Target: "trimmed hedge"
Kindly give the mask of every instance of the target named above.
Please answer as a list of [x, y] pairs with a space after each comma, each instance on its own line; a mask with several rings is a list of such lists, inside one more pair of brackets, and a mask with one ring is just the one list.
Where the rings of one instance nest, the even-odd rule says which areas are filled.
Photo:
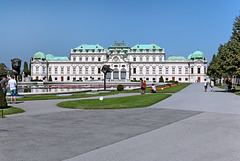
[[124, 86], [120, 84], [117, 86], [117, 90], [119, 91], [123, 91], [124, 90]]

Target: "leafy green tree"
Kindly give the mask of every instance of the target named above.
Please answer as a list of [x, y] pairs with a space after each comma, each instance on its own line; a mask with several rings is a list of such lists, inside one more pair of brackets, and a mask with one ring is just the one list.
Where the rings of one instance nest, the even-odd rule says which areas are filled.
[[48, 81], [52, 81], [52, 78], [50, 74]]
[[24, 65], [24, 67], [22, 73], [23, 71], [25, 76], [26, 76], [31, 74], [30, 70], [28, 68], [28, 64], [25, 60]]
[[8, 76], [7, 75], [6, 65], [4, 63], [0, 63], [0, 78]]
[[0, 88], [0, 108], [6, 108], [7, 107], [7, 103], [6, 99], [2, 90], [2, 88]]
[[164, 82], [164, 80], [162, 76], [159, 78], [159, 82]]

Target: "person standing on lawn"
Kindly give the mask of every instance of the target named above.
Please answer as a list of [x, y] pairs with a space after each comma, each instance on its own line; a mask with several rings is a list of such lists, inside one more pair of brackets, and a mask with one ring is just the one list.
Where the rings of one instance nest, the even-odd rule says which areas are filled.
[[144, 80], [143, 83], [143, 94], [145, 94], [146, 88], [146, 80]]
[[11, 76], [11, 78], [8, 82], [8, 83], [10, 87], [11, 101], [12, 104], [13, 102], [13, 98], [14, 96], [14, 100], [16, 104], [16, 88], [17, 84], [15, 78], [14, 80], [14, 76]]

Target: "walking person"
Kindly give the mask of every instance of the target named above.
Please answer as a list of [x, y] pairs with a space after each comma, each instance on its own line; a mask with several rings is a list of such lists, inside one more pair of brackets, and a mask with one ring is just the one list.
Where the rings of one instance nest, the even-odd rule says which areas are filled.
[[140, 84], [141, 90], [141, 94], [143, 94], [143, 80], [141, 80], [141, 86]]
[[144, 80], [143, 83], [143, 94], [145, 94], [146, 88], [146, 80]]
[[151, 91], [152, 93], [156, 93], [156, 87], [153, 83], [152, 85], [151, 89], [152, 87]]
[[7, 77], [3, 77], [3, 79], [1, 81], [1, 87], [3, 91], [5, 98], [6, 96], [7, 88], [8, 82], [6, 78]]
[[210, 80], [210, 84], [211, 92], [213, 92], [214, 85], [214, 81], [212, 80]]
[[15, 78], [14, 80], [14, 76], [11, 76], [11, 78], [8, 82], [8, 83], [10, 87], [11, 101], [12, 104], [13, 102], [13, 98], [14, 96], [14, 101], [16, 104], [16, 91], [17, 89], [16, 88], [17, 84]]
[[207, 91], [208, 81], [207, 83], [206, 79], [204, 79], [204, 88], [206, 93]]

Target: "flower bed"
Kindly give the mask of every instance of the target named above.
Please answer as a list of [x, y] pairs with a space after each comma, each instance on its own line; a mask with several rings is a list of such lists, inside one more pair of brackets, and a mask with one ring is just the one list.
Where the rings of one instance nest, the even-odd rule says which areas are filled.
[[[156, 90], [161, 90], [172, 87], [179, 85], [183, 84], [182, 83], [178, 83], [176, 84], [172, 84], [169, 86], [170, 85], [165, 85], [157, 87]], [[151, 90], [152, 90], [152, 88], [148, 89]]]

